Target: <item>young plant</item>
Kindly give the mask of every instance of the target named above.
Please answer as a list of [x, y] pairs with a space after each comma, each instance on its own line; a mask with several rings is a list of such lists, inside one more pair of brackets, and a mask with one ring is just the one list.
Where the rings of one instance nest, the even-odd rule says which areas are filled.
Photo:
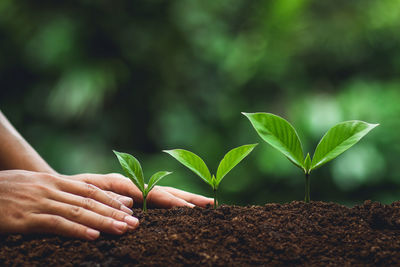
[[143, 172], [140, 164], [138, 160], [130, 154], [118, 152], [113, 150], [118, 159], [121, 166], [125, 173], [130, 179], [137, 187], [142, 192], [143, 198], [143, 211], [146, 212], [147, 208], [146, 200], [149, 193], [158, 182], [167, 175], [171, 174], [173, 172], [163, 171], [159, 171], [152, 175], [147, 186], [145, 185]]
[[380, 124], [371, 124], [361, 121], [353, 120], [339, 123], [332, 127], [321, 139], [314, 153], [312, 161], [309, 152], [304, 159], [304, 156], [301, 143], [297, 133], [292, 125], [284, 119], [276, 115], [268, 113], [242, 113], [248, 118], [261, 138], [283, 154], [295, 165], [303, 170], [305, 174], [305, 203], [310, 202], [310, 180], [309, 175], [314, 169], [318, 168], [337, 157], [355, 144], [370, 131]]
[[233, 168], [249, 154], [254, 148], [258, 144], [250, 144], [248, 145], [244, 145], [233, 149], [228, 152], [221, 161], [218, 167], [216, 177], [215, 175], [211, 175], [209, 169], [201, 158], [195, 154], [189, 151], [181, 149], [167, 150], [163, 151], [169, 154], [191, 170], [201, 178], [208, 184], [212, 187], [214, 195], [214, 210], [217, 206], [217, 190], [220, 183], [227, 173]]

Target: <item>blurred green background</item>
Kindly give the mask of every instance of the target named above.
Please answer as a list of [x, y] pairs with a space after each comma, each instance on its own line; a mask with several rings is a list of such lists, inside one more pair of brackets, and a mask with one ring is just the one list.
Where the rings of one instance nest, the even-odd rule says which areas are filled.
[[184, 147], [202, 156], [213, 172], [226, 151], [242, 144], [260, 142], [259, 146], [222, 181], [220, 189], [220, 202], [244, 205], [302, 200], [304, 196], [304, 178], [302, 172], [260, 139], [241, 112], [272, 112], [288, 119], [298, 130], [305, 152], [312, 152], [323, 134], [338, 121], [356, 119], [381, 124], [354, 147], [324, 167], [314, 172], [311, 179], [311, 199], [354, 205], [368, 199], [389, 203], [400, 198], [400, 0], [319, 1], [315, 0], [245, 1], [101, 1], [21, 1], [1, 0], [0, 5], [0, 108], [21, 133], [57, 171], [67, 174], [86, 172], [104, 173], [121, 171], [112, 149], [132, 153], [141, 161], [146, 177], [158, 170], [171, 170], [175, 173], [163, 180], [163, 184], [210, 196], [211, 190], [204, 182], [160, 150]]

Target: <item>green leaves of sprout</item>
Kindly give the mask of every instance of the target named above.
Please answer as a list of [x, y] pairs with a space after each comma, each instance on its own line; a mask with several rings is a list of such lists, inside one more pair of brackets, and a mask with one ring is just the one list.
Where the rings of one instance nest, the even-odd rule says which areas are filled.
[[228, 152], [221, 161], [218, 167], [216, 176], [211, 174], [208, 168], [204, 162], [200, 157], [193, 153], [189, 151], [183, 149], [165, 150], [163, 151], [169, 154], [200, 177], [201, 179], [212, 187], [214, 192], [214, 209], [217, 205], [216, 196], [216, 192], [220, 183], [229, 171], [233, 168], [241, 161], [254, 149], [257, 144], [250, 144], [248, 145], [244, 145], [233, 149]]
[[166, 176], [172, 173], [167, 171], [160, 171], [152, 175], [147, 186], [145, 185], [144, 181], [144, 177], [143, 173], [142, 168], [139, 162], [136, 158], [129, 154], [120, 152], [113, 150], [119, 161], [119, 162], [125, 173], [130, 179], [139, 189], [142, 193], [143, 197], [143, 211], [147, 211], [147, 207], [146, 200], [148, 194], [159, 181]]
[[243, 113], [250, 121], [254, 128], [261, 138], [282, 153], [295, 165], [303, 170], [306, 176], [306, 187], [305, 202], [310, 202], [309, 185], [309, 175], [311, 171], [324, 165], [338, 156], [354, 145], [369, 132], [380, 124], [371, 124], [361, 121], [356, 120], [341, 122], [331, 128], [322, 138], [317, 146], [312, 159], [309, 154], [304, 158], [302, 146], [297, 133], [292, 125], [284, 119], [276, 115], [269, 113]]
[[[312, 159], [309, 153], [304, 157], [302, 146], [298, 135], [294, 127], [286, 120], [276, 115], [269, 113], [243, 113], [250, 121], [252, 125], [261, 138], [283, 154], [296, 166], [303, 170], [306, 178], [305, 193], [305, 202], [310, 202], [310, 181], [309, 176], [312, 171], [322, 166], [337, 157], [355, 144], [379, 124], [371, 124], [361, 121], [356, 120], [341, 122], [332, 127], [322, 138], [317, 146]], [[214, 194], [214, 209], [217, 205], [216, 192], [223, 178], [254, 149], [257, 144], [251, 144], [238, 147], [231, 150], [226, 154], [219, 164], [216, 175], [212, 175], [207, 166], [201, 158], [192, 152], [183, 149], [163, 150], [173, 157], [200, 177], [201, 179], [212, 187]], [[114, 151], [125, 173], [139, 189], [143, 195], [143, 210], [146, 211], [146, 199], [148, 194], [159, 180], [172, 172], [162, 171], [156, 173], [151, 177], [147, 186], [144, 183], [143, 172], [139, 161], [130, 154]]]

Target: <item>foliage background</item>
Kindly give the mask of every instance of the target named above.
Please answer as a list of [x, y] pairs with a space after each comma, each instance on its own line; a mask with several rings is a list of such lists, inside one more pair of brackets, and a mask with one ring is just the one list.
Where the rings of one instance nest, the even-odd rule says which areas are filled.
[[260, 146], [225, 178], [220, 187], [221, 202], [240, 204], [263, 204], [267, 202], [284, 202], [303, 199], [304, 179], [301, 172], [282, 156], [260, 140], [241, 111], [252, 112], [260, 111], [276, 113], [286, 118], [297, 128], [305, 150], [312, 152], [323, 134], [338, 121], [358, 119], [381, 124], [356, 146], [312, 175], [311, 196], [313, 200], [334, 201], [351, 206], [369, 198], [387, 203], [400, 199], [400, 120], [400, 0], [317, 1], [313, 0], [247, 1], [243, 0], [229, 1], [100, 1], [81, 0], [69, 1], [21, 1], [1, 0], [0, 5], [0, 108], [23, 135], [57, 171], [67, 174], [86, 172], [104, 173], [121, 171], [111, 149], [132, 153], [141, 161], [146, 175], [158, 170], [174, 170], [173, 174], [161, 183], [193, 192], [210, 195], [209, 187], [168, 155], [161, 153], [161, 149], [186, 148], [205, 158], [211, 170], [215, 170], [220, 160], [229, 149], [247, 143], [259, 142]]

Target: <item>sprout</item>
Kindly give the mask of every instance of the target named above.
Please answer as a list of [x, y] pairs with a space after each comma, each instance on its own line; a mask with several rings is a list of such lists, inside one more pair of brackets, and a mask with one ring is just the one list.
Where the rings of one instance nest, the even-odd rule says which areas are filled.
[[119, 161], [119, 162], [123, 169], [125, 173], [130, 179], [137, 187], [142, 192], [143, 198], [143, 211], [146, 212], [147, 208], [146, 199], [149, 193], [158, 182], [167, 175], [171, 174], [173, 172], [164, 171], [160, 171], [154, 174], [151, 177], [147, 186], [144, 183], [144, 178], [142, 169], [140, 164], [138, 160], [130, 154], [118, 152], [113, 150]]
[[214, 210], [217, 206], [217, 190], [220, 183], [227, 173], [233, 168], [249, 154], [254, 148], [258, 144], [252, 144], [248, 145], [244, 145], [233, 149], [228, 152], [221, 161], [218, 167], [216, 177], [215, 175], [211, 175], [209, 169], [201, 158], [195, 154], [189, 151], [181, 149], [167, 150], [163, 151], [169, 154], [191, 170], [201, 178], [208, 184], [212, 187], [214, 194]]
[[321, 139], [314, 153], [312, 161], [309, 152], [304, 159], [304, 156], [301, 143], [297, 133], [292, 125], [284, 119], [276, 115], [268, 113], [243, 113], [250, 121], [261, 138], [282, 153], [295, 165], [304, 171], [306, 180], [305, 193], [305, 201], [307, 204], [310, 200], [310, 181], [309, 176], [312, 170], [318, 168], [332, 160], [344, 152], [355, 144], [370, 131], [380, 124], [371, 124], [361, 121], [353, 120], [339, 123], [331, 128]]

